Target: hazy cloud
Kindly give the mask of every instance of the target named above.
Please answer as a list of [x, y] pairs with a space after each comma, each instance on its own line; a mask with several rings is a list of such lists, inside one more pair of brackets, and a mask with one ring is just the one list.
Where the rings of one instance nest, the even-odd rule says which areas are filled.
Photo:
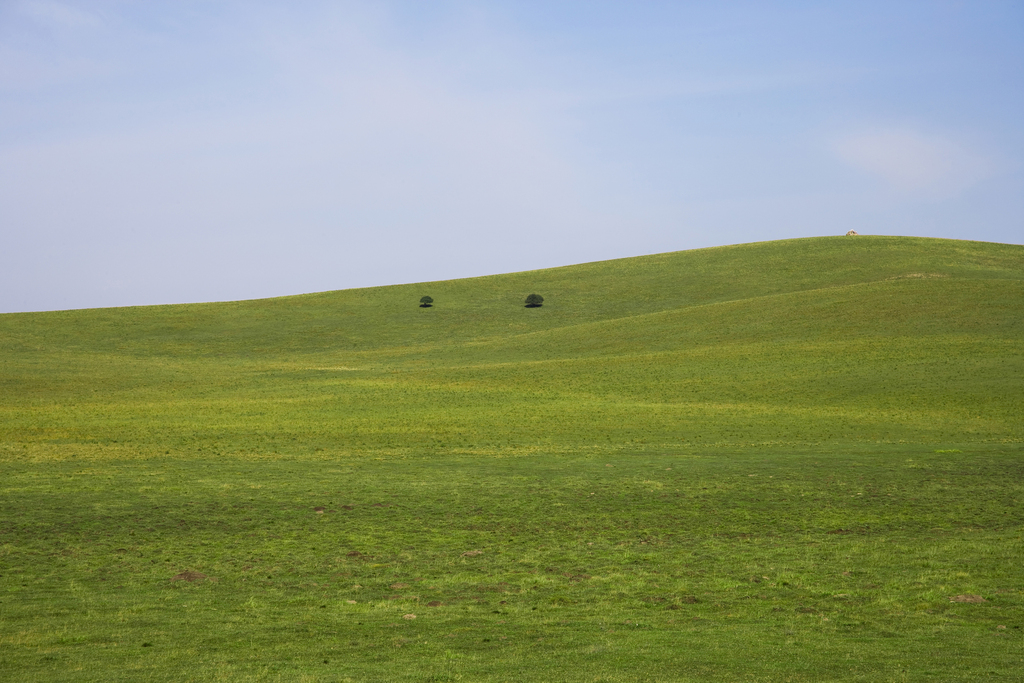
[[955, 194], [983, 180], [992, 170], [991, 162], [973, 150], [940, 137], [924, 135], [916, 130], [869, 130], [842, 138], [833, 143], [833, 150], [841, 160], [863, 171], [876, 175], [898, 190], [910, 192], [924, 192], [945, 195]]
[[71, 5], [50, 0], [22, 0], [16, 4], [16, 9], [22, 14], [40, 23], [68, 28], [91, 28], [101, 25], [100, 17], [92, 13]]

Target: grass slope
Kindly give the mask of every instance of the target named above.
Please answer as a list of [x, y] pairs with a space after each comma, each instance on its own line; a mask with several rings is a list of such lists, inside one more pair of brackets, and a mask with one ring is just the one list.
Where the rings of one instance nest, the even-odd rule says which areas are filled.
[[[856, 237], [802, 239], [681, 252], [498, 276], [228, 303], [0, 315], [0, 658], [0, 675], [19, 680], [729, 680], [973, 680], [1010, 676], [1022, 666], [1021, 426], [1024, 403], [1024, 247], [913, 238]], [[218, 580], [171, 581], [186, 568]], [[546, 297], [539, 310], [521, 306], [530, 291]], [[959, 594], [985, 596], [985, 603], [950, 603]], [[416, 306], [424, 293], [435, 298], [433, 309]]]

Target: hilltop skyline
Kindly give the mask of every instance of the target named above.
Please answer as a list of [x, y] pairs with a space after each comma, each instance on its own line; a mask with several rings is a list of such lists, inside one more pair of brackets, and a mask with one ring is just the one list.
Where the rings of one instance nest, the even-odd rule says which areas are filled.
[[20, 0], [0, 6], [0, 227], [4, 242], [0, 312], [246, 299], [347, 288], [467, 277], [726, 244], [844, 233], [911, 235], [1016, 243], [1024, 242], [1024, 134], [1024, 9], [1017, 3], [871, 2], [839, 7], [793, 2], [772, 4], [662, 3], [386, 3], [156, 2]]

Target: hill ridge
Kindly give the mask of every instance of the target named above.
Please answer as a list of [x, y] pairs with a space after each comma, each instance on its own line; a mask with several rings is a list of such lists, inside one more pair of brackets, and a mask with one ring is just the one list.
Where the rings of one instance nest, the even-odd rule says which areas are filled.
[[[1024, 247], [913, 238], [814, 238], [733, 246], [714, 254], [698, 250], [548, 269], [547, 275], [517, 274], [448, 281], [442, 287], [406, 285], [322, 293], [297, 299], [0, 315], [0, 442], [32, 444], [62, 442], [167, 443], [178, 450], [214, 440], [228, 448], [259, 451], [270, 434], [289, 434], [313, 450], [369, 452], [425, 448], [457, 434], [495, 452], [509, 442], [524, 448], [622, 448], [638, 442], [674, 449], [681, 443], [911, 440], [917, 443], [1019, 439], [1022, 433], [1024, 357]], [[826, 424], [795, 415], [782, 419], [720, 414], [715, 405], [749, 403], [769, 407], [827, 406], [835, 418]], [[521, 299], [531, 290], [546, 296], [543, 308], [524, 309]], [[643, 407], [657, 404], [691, 406], [662, 416]], [[434, 309], [417, 307], [424, 293], [436, 299]], [[945, 273], [948, 277], [904, 277], [917, 273]], [[612, 410], [600, 397], [620, 396]], [[340, 372], [313, 368], [357, 368]]]

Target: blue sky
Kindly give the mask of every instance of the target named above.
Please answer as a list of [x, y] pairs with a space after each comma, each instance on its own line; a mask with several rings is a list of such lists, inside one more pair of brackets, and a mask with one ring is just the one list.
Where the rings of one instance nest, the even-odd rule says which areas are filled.
[[423, 2], [0, 0], [0, 312], [240, 299], [498, 273], [723, 244], [844, 233], [913, 235], [1024, 243], [1024, 4], [1020, 2]]

